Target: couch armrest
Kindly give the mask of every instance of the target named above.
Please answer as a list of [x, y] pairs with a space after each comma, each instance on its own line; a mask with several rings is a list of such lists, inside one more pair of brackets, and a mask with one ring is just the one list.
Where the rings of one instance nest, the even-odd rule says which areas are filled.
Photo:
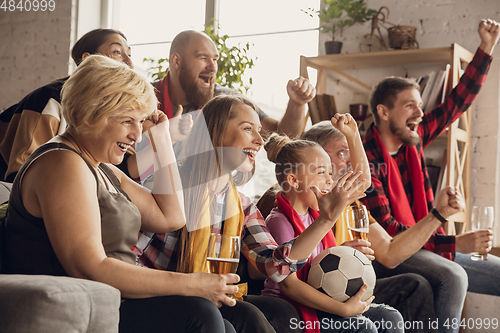
[[8, 199], [9, 201], [10, 192], [13, 184], [1, 181], [0, 182], [0, 204], [6, 202]]
[[36, 275], [17, 275], [1, 274], [0, 279], [0, 332], [38, 332], [42, 333], [65, 332], [118, 332], [120, 297], [120, 292], [115, 288], [102, 283], [81, 279], [67, 277]]

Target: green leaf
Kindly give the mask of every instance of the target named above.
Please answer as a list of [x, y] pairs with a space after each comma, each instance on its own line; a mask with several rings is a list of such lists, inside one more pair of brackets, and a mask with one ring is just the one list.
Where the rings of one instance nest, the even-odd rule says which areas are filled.
[[315, 13], [318, 17], [320, 21], [320, 25], [319, 29], [321, 32], [330, 33], [333, 40], [334, 40], [339, 28], [341, 32], [343, 28], [349, 27], [357, 23], [363, 23], [371, 19], [377, 11], [372, 9], [366, 9], [366, 3], [362, 0], [320, 0], [326, 6], [317, 11], [311, 8], [302, 11], [307, 14]]

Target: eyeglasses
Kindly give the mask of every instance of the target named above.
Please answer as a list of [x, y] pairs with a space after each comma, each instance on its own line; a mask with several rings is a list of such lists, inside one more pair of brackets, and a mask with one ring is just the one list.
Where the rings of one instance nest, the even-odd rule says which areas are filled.
[[345, 161], [350, 157], [350, 153], [349, 149], [346, 149], [342, 150], [336, 153], [337, 157]]

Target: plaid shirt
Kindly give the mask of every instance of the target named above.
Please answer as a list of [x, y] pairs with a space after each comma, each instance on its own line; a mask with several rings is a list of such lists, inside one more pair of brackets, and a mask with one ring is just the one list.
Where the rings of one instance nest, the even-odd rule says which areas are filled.
[[[241, 236], [241, 252], [259, 271], [267, 276], [275, 282], [280, 282], [293, 272], [297, 271], [305, 265], [307, 258], [300, 260], [292, 260], [288, 258], [294, 239], [279, 246], [272, 237], [267, 227], [261, 214], [248, 197], [241, 193], [239, 194], [242, 201], [243, 211], [245, 216]], [[174, 271], [176, 270], [177, 260], [177, 254], [176, 250], [178, 241], [180, 234], [180, 230], [165, 234], [158, 234], [143, 232], [141, 233], [135, 249], [137, 256], [137, 265], [153, 268]], [[223, 218], [225, 199], [229, 186], [226, 186], [224, 190], [217, 194], [216, 201], [217, 205], [216, 212], [216, 221], [220, 221], [214, 225], [214, 231], [220, 229]]]
[[[453, 90], [449, 97], [440, 105], [430, 112], [424, 114], [423, 119], [419, 126], [420, 143], [416, 147], [420, 157], [424, 179], [426, 195], [432, 189], [424, 157], [423, 150], [437, 137], [472, 104], [484, 82], [492, 60], [491, 56], [478, 49], [473, 59], [468, 66], [458, 85]], [[387, 194], [388, 188], [387, 170], [384, 166], [384, 161], [375, 141], [372, 123], [364, 138], [364, 146], [371, 168], [372, 185], [366, 192], [366, 197], [360, 200], [369, 208], [372, 215], [387, 231], [390, 235], [394, 235], [409, 228], [395, 219], [392, 215], [391, 208], [391, 203]], [[407, 164], [405, 159], [407, 146], [403, 145], [393, 157], [398, 165], [407, 199], [413, 210], [413, 191]], [[455, 236], [442, 235], [434, 233], [428, 241], [435, 246], [434, 250], [436, 253], [455, 252]], [[432, 210], [432, 202], [427, 202], [428, 210]]]

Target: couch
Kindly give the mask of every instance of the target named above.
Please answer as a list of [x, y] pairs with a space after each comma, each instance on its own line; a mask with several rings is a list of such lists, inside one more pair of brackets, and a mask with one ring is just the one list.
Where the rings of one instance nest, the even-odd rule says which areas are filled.
[[[117, 289], [102, 283], [87, 280], [68, 277], [36, 275], [22, 275], [0, 274], [0, 333], [30, 332], [45, 333], [54, 333], [93, 332], [97, 333], [118, 332], [120, 293]], [[10, 192], [11, 184], [0, 182], [0, 203], [7, 201]], [[0, 273], [1, 273], [4, 228], [3, 219], [0, 219]]]

